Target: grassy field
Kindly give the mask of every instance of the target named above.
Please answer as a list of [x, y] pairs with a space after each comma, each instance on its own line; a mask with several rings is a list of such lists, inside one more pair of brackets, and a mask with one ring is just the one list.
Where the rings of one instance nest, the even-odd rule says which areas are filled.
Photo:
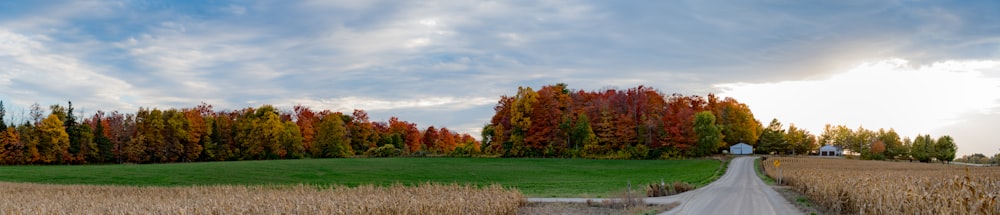
[[592, 160], [570, 159], [498, 159], [476, 158], [398, 158], [360, 159], [321, 159], [254, 161], [135, 165], [33, 166], [10, 166], [0, 167], [0, 181], [63, 184], [82, 184], [160, 186], [217, 185], [227, 184], [244, 185], [298, 184], [359, 186], [368, 184], [389, 185], [396, 183], [407, 185], [422, 184], [428, 182], [485, 185], [496, 184], [516, 188], [528, 196], [537, 197], [605, 197], [624, 190], [627, 182], [632, 181], [634, 189], [642, 189], [644, 184], [663, 180], [688, 182], [700, 186], [721, 166], [718, 160]]

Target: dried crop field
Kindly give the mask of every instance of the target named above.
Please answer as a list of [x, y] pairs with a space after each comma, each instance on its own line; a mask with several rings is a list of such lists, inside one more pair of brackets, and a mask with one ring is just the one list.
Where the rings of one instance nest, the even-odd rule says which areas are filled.
[[773, 159], [780, 159], [784, 184], [789, 185], [832, 213], [845, 214], [1000, 214], [1000, 168], [992, 167], [961, 167], [952, 165], [900, 162], [869, 161], [821, 158], [794, 158], [780, 157], [763, 161], [768, 177], [777, 178], [779, 170], [772, 165]]
[[413, 187], [398, 185], [386, 187], [371, 186], [320, 188], [312, 186], [235, 186], [149, 187], [70, 185], [50, 185], [0, 182], [0, 214], [516, 214], [519, 207], [525, 205], [525, 198], [520, 192], [497, 185], [480, 188], [473, 186], [427, 184]]

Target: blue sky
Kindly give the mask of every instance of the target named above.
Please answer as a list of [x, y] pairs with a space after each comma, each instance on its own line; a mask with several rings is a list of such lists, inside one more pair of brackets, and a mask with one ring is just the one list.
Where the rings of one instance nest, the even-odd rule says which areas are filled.
[[[490, 117], [498, 96], [515, 94], [517, 86], [534, 86], [563, 82], [576, 89], [627, 88], [643, 84], [667, 93], [731, 95], [750, 105], [763, 123], [773, 118], [818, 132], [825, 122], [870, 128], [894, 127], [907, 137], [922, 133], [954, 135], [962, 154], [981, 152], [991, 155], [1000, 150], [988, 131], [1000, 127], [1000, 20], [1000, 2], [992, 1], [6, 1], [0, 2], [0, 98], [8, 108], [8, 120], [23, 120], [24, 110], [35, 101], [45, 106], [72, 100], [81, 110], [135, 110], [139, 107], [190, 107], [205, 101], [222, 110], [270, 104], [285, 108], [298, 104], [347, 112], [356, 108], [367, 109], [375, 120], [386, 120], [391, 114], [424, 126], [435, 125], [475, 134]], [[936, 102], [948, 105], [925, 105]]]

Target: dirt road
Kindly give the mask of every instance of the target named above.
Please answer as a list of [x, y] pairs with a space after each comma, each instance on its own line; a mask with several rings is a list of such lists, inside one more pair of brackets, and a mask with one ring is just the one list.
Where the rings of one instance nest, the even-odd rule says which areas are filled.
[[[684, 193], [673, 198], [681, 203], [678, 207], [664, 214], [802, 214], [799, 210], [789, 203], [779, 194], [767, 185], [755, 174], [753, 161], [755, 157], [739, 157], [732, 160], [725, 175], [718, 180], [706, 186], [687, 193]], [[655, 202], [655, 198], [649, 198], [646, 202]]]
[[[659, 204], [668, 204], [674, 202], [680, 202], [679, 206], [662, 214], [803, 214], [799, 210], [789, 203], [785, 199], [756, 176], [753, 163], [754, 157], [739, 157], [732, 160], [725, 175], [718, 180], [704, 187], [678, 195], [645, 199], [646, 203]], [[529, 201], [540, 202], [586, 202], [586, 199], [566, 198], [529, 198]]]

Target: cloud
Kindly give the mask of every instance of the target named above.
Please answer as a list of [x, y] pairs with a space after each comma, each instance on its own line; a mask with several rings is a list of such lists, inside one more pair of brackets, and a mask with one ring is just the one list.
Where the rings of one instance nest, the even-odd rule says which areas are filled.
[[106, 108], [132, 108], [130, 104], [122, 98], [132, 95], [128, 91], [133, 88], [130, 84], [119, 79], [101, 74], [106, 68], [89, 64], [85, 61], [74, 56], [60, 54], [56, 51], [51, 50], [46, 43], [50, 39], [43, 37], [32, 37], [12, 32], [5, 29], [0, 29], [0, 63], [0, 90], [15, 104], [26, 106], [35, 102], [55, 103], [64, 104], [67, 100], [76, 101], [77, 107]]
[[349, 112], [355, 109], [360, 109], [368, 111], [400, 110], [405, 109], [423, 109], [446, 110], [456, 110], [467, 109], [468, 107], [485, 105], [495, 103], [496, 99], [481, 97], [467, 97], [463, 98], [455, 97], [424, 97], [412, 99], [400, 100], [385, 100], [368, 97], [349, 96], [350, 97], [322, 99], [303, 98], [290, 100], [287, 104], [302, 104], [310, 107], [345, 112]]
[[961, 120], [954, 124], [937, 129], [932, 133], [935, 135], [951, 135], [955, 140], [958, 147], [957, 155], [970, 155], [976, 153], [981, 153], [985, 155], [990, 156], [1000, 153], [1000, 145], [995, 144], [996, 140], [995, 136], [996, 128], [1000, 127], [1000, 108], [995, 108], [985, 112], [974, 111], [963, 114], [957, 118]]
[[[912, 136], [938, 131], [944, 128], [965, 127], [966, 114], [998, 115], [993, 109], [1000, 106], [1000, 78], [992, 78], [985, 75], [1000, 72], [1000, 61], [947, 61], [924, 65], [915, 65], [901, 59], [893, 59], [862, 64], [844, 73], [820, 80], [774, 82], [770, 83], [736, 83], [715, 85], [725, 90], [719, 95], [733, 97], [750, 105], [759, 121], [766, 122], [773, 118], [805, 128], [816, 134], [820, 133], [824, 124], [845, 125], [853, 128], [863, 126], [869, 129], [894, 128], [904, 136]], [[989, 145], [989, 142], [971, 142], [970, 145]], [[964, 135], [968, 132], [956, 132]], [[947, 129], [954, 132], [958, 129]], [[959, 139], [965, 136], [954, 136]]]

